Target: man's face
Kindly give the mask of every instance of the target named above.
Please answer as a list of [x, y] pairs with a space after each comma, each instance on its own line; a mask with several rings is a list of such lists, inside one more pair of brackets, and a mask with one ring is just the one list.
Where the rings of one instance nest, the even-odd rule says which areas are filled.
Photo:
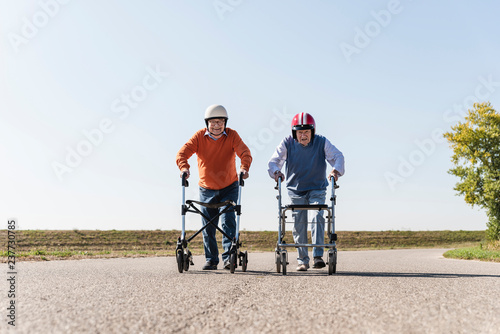
[[312, 131], [309, 129], [307, 130], [297, 130], [296, 133], [297, 138], [298, 142], [304, 146], [306, 146], [310, 143], [311, 139], [311, 135]]
[[223, 134], [225, 121], [223, 118], [215, 118], [217, 119], [212, 119], [208, 121], [208, 129], [211, 134], [215, 137], [218, 137], [222, 135]]

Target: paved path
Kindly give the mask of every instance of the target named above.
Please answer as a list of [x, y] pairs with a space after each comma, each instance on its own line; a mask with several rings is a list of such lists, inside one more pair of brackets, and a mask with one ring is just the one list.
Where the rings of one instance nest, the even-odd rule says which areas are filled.
[[[500, 264], [446, 259], [441, 256], [443, 249], [425, 250], [399, 250], [339, 252], [339, 262], [336, 275], [328, 276], [326, 269], [295, 272], [296, 261], [291, 258], [287, 276], [275, 273], [274, 253], [250, 253], [248, 272], [242, 273], [239, 267], [234, 275], [222, 269], [210, 272], [200, 270], [204, 260], [198, 256], [188, 273], [178, 274], [174, 257], [39, 262], [18, 264], [16, 333], [295, 333], [310, 331], [314, 333], [500, 333]], [[2, 293], [0, 309], [3, 310], [0, 332], [6, 334], [7, 322], [6, 314], [7, 300], [6, 293]], [[4, 292], [8, 290], [6, 279], [2, 279]], [[293, 250], [290, 257], [297, 255]]]

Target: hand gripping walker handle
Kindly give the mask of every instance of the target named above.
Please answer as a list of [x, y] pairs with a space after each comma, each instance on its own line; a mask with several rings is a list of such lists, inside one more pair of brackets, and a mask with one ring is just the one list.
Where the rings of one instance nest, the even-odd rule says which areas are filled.
[[243, 178], [244, 174], [242, 171], [239, 175], [239, 184], [240, 186], [244, 186], [244, 182]]
[[279, 176], [277, 182], [276, 180], [276, 184], [275, 189], [278, 190], [281, 188], [281, 183], [284, 179], [283, 176]]
[[182, 186], [187, 187], [189, 186], [189, 181], [188, 183], [187, 176], [188, 175], [185, 171], [182, 175]]

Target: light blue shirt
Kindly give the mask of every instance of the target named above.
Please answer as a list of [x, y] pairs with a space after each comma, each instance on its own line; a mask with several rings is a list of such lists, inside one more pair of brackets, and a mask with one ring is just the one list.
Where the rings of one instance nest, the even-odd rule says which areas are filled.
[[[209, 136], [211, 139], [216, 140], [220, 138], [214, 138], [207, 129], [204, 135], [207, 136]], [[226, 134], [225, 129], [222, 134], [227, 136], [227, 132]]]

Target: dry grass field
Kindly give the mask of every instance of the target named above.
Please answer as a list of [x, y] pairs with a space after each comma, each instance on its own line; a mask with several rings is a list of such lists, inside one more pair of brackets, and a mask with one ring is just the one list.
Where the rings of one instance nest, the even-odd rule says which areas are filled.
[[[174, 230], [165, 231], [157, 230], [104, 230], [17, 230], [15, 237], [15, 252], [17, 261], [37, 261], [86, 258], [124, 257], [169, 256], [174, 255], [177, 240], [180, 235], [180, 231]], [[363, 231], [359, 232], [351, 231], [339, 231], [337, 246], [339, 250], [378, 249], [418, 248], [447, 248], [474, 247], [485, 240], [485, 231]], [[277, 241], [277, 231], [241, 231], [240, 238], [242, 245], [241, 249], [253, 252], [273, 251]], [[0, 240], [4, 240], [0, 249], [0, 261], [6, 262], [8, 253], [7, 246], [7, 230], [0, 230]], [[189, 243], [189, 247], [193, 254], [203, 254], [202, 236], [200, 234]], [[287, 232], [285, 239], [289, 244], [293, 242], [291, 232]], [[188, 231], [188, 236], [192, 235], [193, 231]], [[218, 233], [219, 241], [222, 236]]]

